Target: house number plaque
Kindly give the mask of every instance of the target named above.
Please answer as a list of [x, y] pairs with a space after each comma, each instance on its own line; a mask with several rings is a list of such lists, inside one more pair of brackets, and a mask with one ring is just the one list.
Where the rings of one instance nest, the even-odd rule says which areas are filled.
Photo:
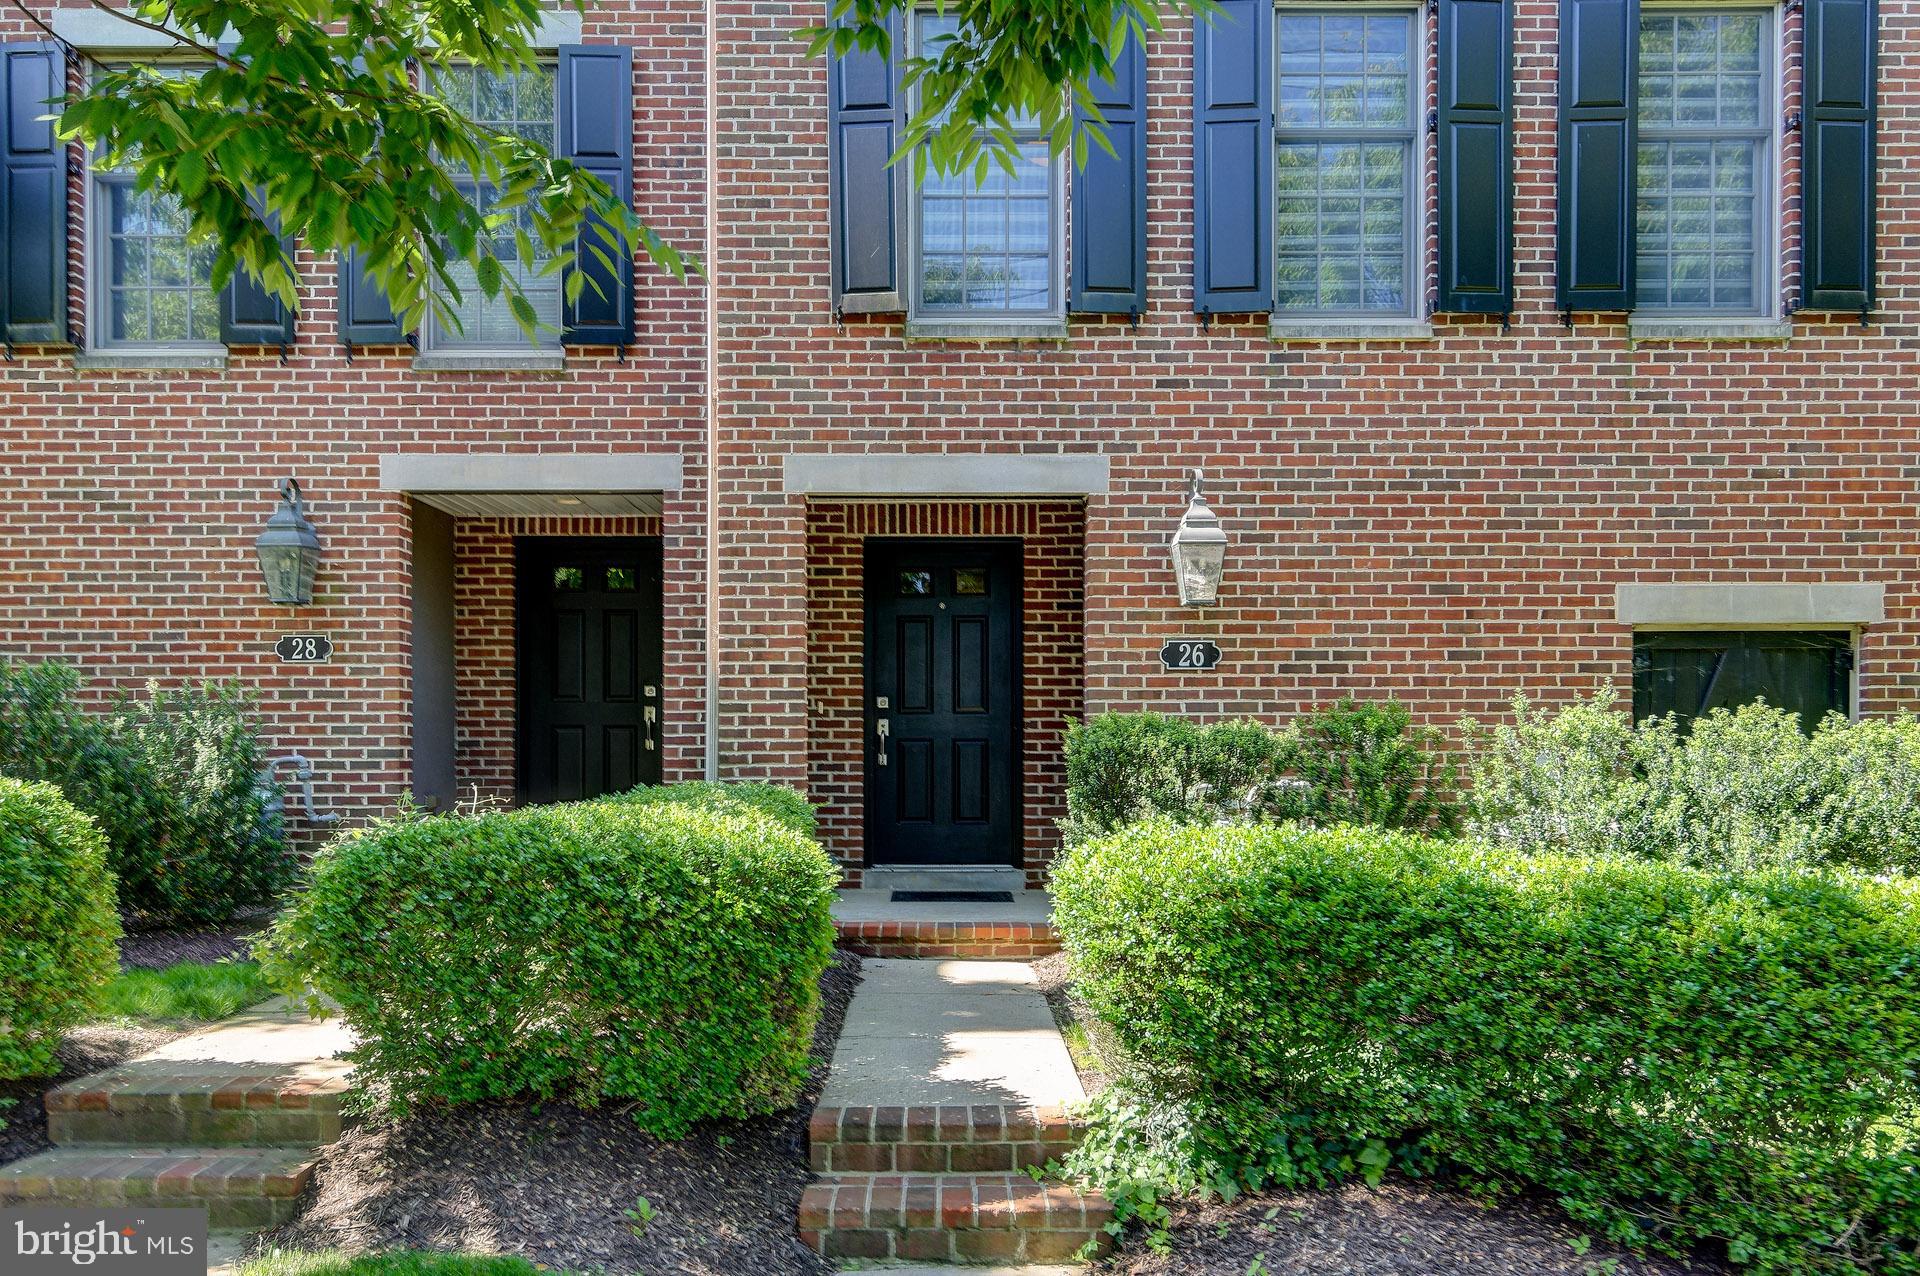
[[1160, 657], [1164, 668], [1170, 670], [1211, 670], [1220, 663], [1223, 653], [1217, 644], [1209, 640], [1170, 640], [1160, 649]]
[[278, 639], [275, 645], [275, 651], [282, 663], [321, 663], [330, 660], [333, 653], [333, 644], [330, 638], [320, 635], [287, 635]]

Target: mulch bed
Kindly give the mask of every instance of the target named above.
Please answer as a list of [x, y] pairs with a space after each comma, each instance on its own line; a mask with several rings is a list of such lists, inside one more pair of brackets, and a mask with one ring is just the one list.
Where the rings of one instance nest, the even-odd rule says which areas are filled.
[[[806, 1129], [858, 978], [859, 959], [839, 953], [822, 980], [823, 1010], [814, 1041], [812, 1070], [798, 1109], [741, 1123], [707, 1123], [682, 1142], [646, 1136], [618, 1108], [584, 1109], [570, 1105], [484, 1105], [358, 1125], [322, 1155], [314, 1198], [300, 1217], [260, 1240], [262, 1246], [357, 1253], [403, 1247], [518, 1254], [557, 1269], [718, 1276], [812, 1276], [832, 1270], [798, 1244], [795, 1227], [799, 1197], [809, 1178]], [[638, 1236], [625, 1213], [645, 1196], [655, 1214]]]
[[44, 1092], [63, 1082], [117, 1065], [178, 1037], [182, 1033], [148, 1027], [102, 1024], [79, 1027], [66, 1034], [57, 1054], [58, 1071], [52, 1076], [0, 1082], [0, 1166], [42, 1151], [52, 1146], [47, 1136]]
[[1228, 1204], [1176, 1209], [1171, 1254], [1148, 1254], [1137, 1241], [1099, 1269], [1120, 1276], [1247, 1276], [1257, 1258], [1271, 1276], [1381, 1276], [1398, 1273], [1439, 1276], [1722, 1276], [1732, 1269], [1710, 1258], [1679, 1260], [1637, 1257], [1595, 1241], [1583, 1254], [1576, 1249], [1583, 1233], [1550, 1202], [1523, 1198], [1489, 1209], [1446, 1189], [1393, 1179], [1374, 1190], [1358, 1185], [1322, 1193], [1262, 1193]]
[[249, 955], [251, 939], [262, 929], [257, 923], [236, 928], [198, 931], [128, 931], [120, 943], [121, 970], [160, 969], [182, 962], [212, 963], [231, 958], [243, 958]]

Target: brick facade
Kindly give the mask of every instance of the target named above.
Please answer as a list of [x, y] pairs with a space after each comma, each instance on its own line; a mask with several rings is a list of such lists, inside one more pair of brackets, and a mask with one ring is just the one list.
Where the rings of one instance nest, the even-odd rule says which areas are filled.
[[[718, 558], [719, 773], [810, 785], [842, 855], [857, 845], [858, 739], [845, 588], [822, 577], [879, 518], [935, 518], [936, 508], [808, 500], [785, 490], [781, 466], [791, 453], [940, 455], [1102, 453], [1112, 481], [1084, 502], [938, 506], [1030, 520], [1028, 570], [1045, 558], [1058, 642], [1031, 628], [1027, 666], [1046, 675], [1045, 719], [1120, 707], [1281, 718], [1342, 694], [1401, 697], [1438, 723], [1495, 712], [1517, 688], [1559, 696], [1629, 674], [1632, 631], [1614, 617], [1621, 583], [1862, 581], [1885, 584], [1888, 616], [1860, 636], [1859, 703], [1869, 713], [1914, 708], [1919, 690], [1920, 414], [1920, 0], [1881, 3], [1879, 289], [1873, 317], [1797, 315], [1788, 341], [1632, 342], [1622, 315], [1561, 317], [1554, 303], [1556, 4], [1518, 0], [1514, 313], [1512, 320], [1435, 318], [1432, 339], [1372, 342], [1272, 341], [1265, 316], [1199, 319], [1191, 312], [1191, 27], [1178, 18], [1150, 45], [1150, 300], [1142, 322], [1074, 320], [1064, 342], [908, 342], [899, 317], [834, 318], [829, 279], [825, 72], [788, 34], [820, 16], [817, 3], [716, 0], [717, 48], [702, 47], [702, 8], [688, 0], [609, 0], [588, 9], [584, 38], [634, 44], [637, 204], [676, 243], [699, 246], [705, 221], [704, 76], [717, 75], [716, 383], [708, 387], [704, 286], [641, 273], [635, 346], [569, 351], [564, 374], [419, 373], [404, 347], [345, 354], [335, 339], [332, 263], [305, 257], [309, 291], [292, 351], [236, 350], [220, 373], [76, 373], [67, 348], [22, 347], [0, 373], [7, 440], [0, 476], [0, 655], [74, 658], [105, 686], [156, 678], [240, 677], [259, 689], [271, 742], [315, 759], [323, 804], [357, 817], [390, 805], [409, 780], [409, 546], [406, 497], [378, 487], [378, 458], [395, 452], [667, 452], [681, 456], [685, 485], [662, 498], [667, 598], [664, 733], [669, 775], [703, 770], [706, 562]], [[461, 783], [497, 790], [512, 773], [498, 574], [511, 528], [462, 519]], [[327, 546], [316, 605], [291, 617], [265, 603], [249, 551], [278, 479], [300, 477]], [[1231, 542], [1221, 606], [1198, 613], [1177, 607], [1165, 555], [1187, 470], [1201, 466]], [[1779, 285], [1794, 295], [1799, 273], [1798, 138], [1781, 134]], [[1169, 636], [1215, 637], [1227, 656], [1213, 673], [1162, 673], [1155, 653]], [[278, 665], [271, 641], [292, 631], [332, 634], [337, 659], [317, 668]], [[1028, 750], [1029, 832], [1051, 823], [1058, 764]], [[74, 333], [84, 331], [84, 195], [75, 153], [72, 270]], [[1800, 11], [1781, 6], [1784, 107], [1799, 106]], [[719, 539], [706, 544], [708, 472], [717, 475]], [[32, 38], [22, 18], [5, 15], [0, 36]]]

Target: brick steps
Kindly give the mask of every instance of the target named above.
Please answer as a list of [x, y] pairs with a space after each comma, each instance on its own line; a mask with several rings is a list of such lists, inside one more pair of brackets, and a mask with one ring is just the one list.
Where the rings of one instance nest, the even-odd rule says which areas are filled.
[[869, 958], [934, 958], [1032, 960], [1060, 951], [1059, 935], [1050, 924], [1043, 922], [886, 921], [838, 921], [838, 946]]
[[798, 1211], [801, 1241], [825, 1257], [970, 1262], [1017, 1262], [1054, 1261], [1071, 1258], [1090, 1242], [1103, 1246], [1113, 1209], [1105, 1199], [1062, 1184], [1038, 1182], [1021, 1174], [921, 1175], [857, 1174], [822, 1178], [806, 1188]]
[[195, 1061], [140, 1060], [61, 1085], [45, 1096], [50, 1137], [60, 1146], [123, 1145], [233, 1147], [313, 1147], [337, 1140], [342, 1130], [341, 1102], [348, 1088], [348, 1064], [338, 1060], [300, 1064], [219, 1064]]
[[212, 1228], [266, 1228], [292, 1217], [298, 1197], [310, 1181], [318, 1154], [309, 1149], [273, 1148], [136, 1148], [80, 1147], [58, 1148], [0, 1168], [0, 1205], [17, 1207], [50, 1204], [113, 1206], [134, 1205], [206, 1207]]
[[818, 1172], [841, 1174], [864, 1173], [934, 1174], [1013, 1173], [1063, 1157], [1077, 1145], [1080, 1135], [1064, 1110], [994, 1104], [899, 1107], [817, 1107], [809, 1125], [811, 1166]]

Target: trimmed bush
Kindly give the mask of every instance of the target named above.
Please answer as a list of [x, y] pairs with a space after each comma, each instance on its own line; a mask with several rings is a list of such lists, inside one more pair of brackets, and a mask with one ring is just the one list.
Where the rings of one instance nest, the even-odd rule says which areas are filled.
[[355, 1072], [399, 1112], [418, 1104], [566, 1096], [578, 1102], [629, 1102], [644, 1129], [674, 1137], [702, 1118], [748, 1116], [790, 1105], [806, 1073], [821, 977], [834, 944], [830, 907], [837, 871], [818, 845], [778, 819], [750, 811], [766, 797], [701, 790], [388, 823], [341, 837], [315, 857], [310, 885], [277, 920], [263, 949], [270, 976], [281, 986], [304, 984], [336, 1001], [359, 1039]]
[[1363, 703], [1345, 699], [1277, 730], [1254, 720], [1233, 720], [1207, 725], [1151, 712], [1111, 713], [1069, 726], [1066, 739], [1067, 815], [1061, 826], [1067, 842], [1100, 836], [1146, 818], [1161, 817], [1180, 823], [1257, 823], [1289, 820], [1320, 824], [1354, 822], [1421, 831], [1448, 831], [1455, 823], [1453, 792], [1457, 778], [1436, 731], [1413, 725], [1408, 711], [1397, 702]]
[[50, 785], [0, 778], [0, 1081], [50, 1073], [61, 1033], [90, 1017], [117, 970], [120, 931], [104, 842], [93, 822]]
[[1537, 1185], [1610, 1239], [1677, 1250], [1704, 1239], [1726, 1241], [1734, 1258], [1764, 1272], [1920, 1272], [1920, 1089], [1920, 883], [1786, 873], [1712, 873], [1622, 859], [1540, 856], [1354, 828], [1185, 828], [1154, 824], [1075, 847], [1055, 871], [1055, 917], [1087, 1002], [1125, 1046], [1142, 1087], [1234, 1134], [1247, 1161], [1263, 1155], [1259, 1139], [1298, 1140], [1303, 1115], [1316, 1137], [1342, 1147], [1419, 1147], [1498, 1191]]
[[795, 790], [781, 785], [762, 782], [727, 783], [692, 781], [668, 785], [636, 788], [608, 800], [645, 804], [664, 802], [738, 814], [758, 815], [771, 819], [803, 837], [814, 838], [817, 832], [817, 817], [813, 806]]
[[1483, 745], [1474, 762], [1469, 825], [1477, 835], [1521, 849], [1594, 855], [1617, 854], [1713, 869], [1840, 866], [1875, 872], [1920, 873], [1920, 719], [1911, 715], [1854, 722], [1832, 714], [1808, 737], [1795, 714], [1760, 703], [1705, 713], [1684, 736], [1666, 716], [1634, 724], [1617, 708], [1610, 688], [1587, 699], [1549, 710], [1516, 697], [1512, 720], [1485, 731], [1468, 724]]
[[257, 780], [267, 761], [256, 734], [250, 701], [237, 684], [209, 684], [169, 691], [150, 684], [144, 697], [123, 696], [104, 714], [80, 707], [81, 680], [71, 668], [55, 663], [29, 665], [0, 662], [0, 775], [55, 783], [78, 808], [94, 817], [107, 841], [110, 866], [118, 879], [120, 904], [139, 923], [149, 925], [208, 925], [225, 921], [241, 908], [270, 902], [290, 881], [294, 865]]

